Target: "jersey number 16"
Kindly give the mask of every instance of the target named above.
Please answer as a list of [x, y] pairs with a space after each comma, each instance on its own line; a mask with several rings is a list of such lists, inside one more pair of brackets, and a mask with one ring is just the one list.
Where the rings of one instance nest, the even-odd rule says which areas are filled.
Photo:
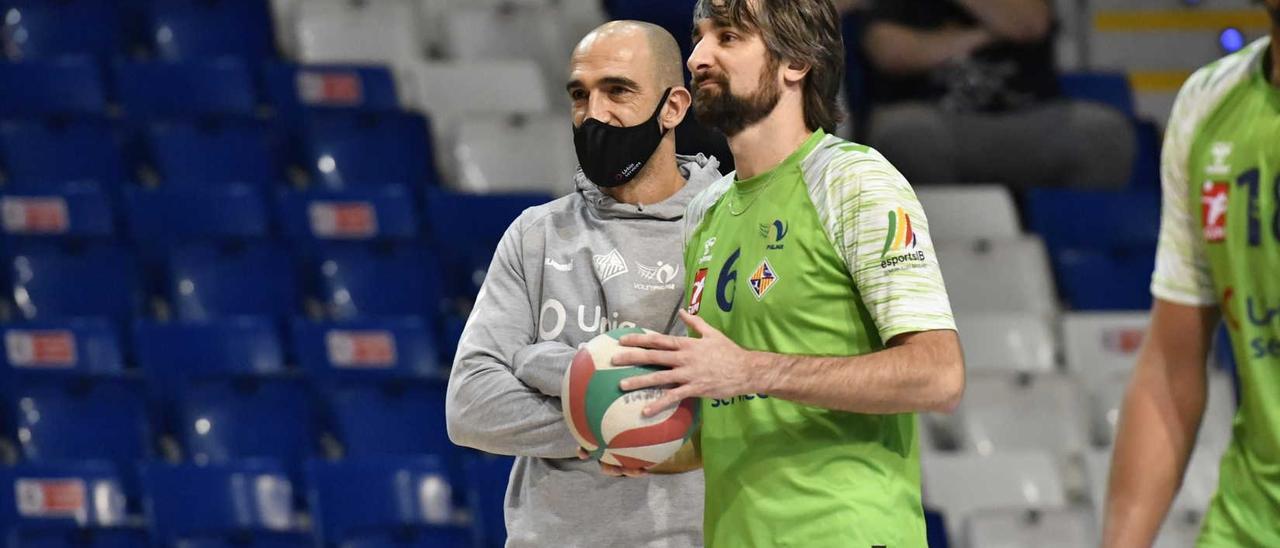
[[[1240, 187], [1247, 187], [1248, 192], [1247, 213], [1247, 233], [1249, 246], [1254, 247], [1261, 245], [1261, 227], [1262, 223], [1259, 216], [1259, 208], [1258, 201], [1261, 176], [1259, 169], [1255, 168], [1242, 173], [1235, 182]], [[1280, 242], [1280, 175], [1277, 175], [1272, 187], [1273, 197], [1276, 207], [1271, 219], [1271, 230], [1274, 238]]]

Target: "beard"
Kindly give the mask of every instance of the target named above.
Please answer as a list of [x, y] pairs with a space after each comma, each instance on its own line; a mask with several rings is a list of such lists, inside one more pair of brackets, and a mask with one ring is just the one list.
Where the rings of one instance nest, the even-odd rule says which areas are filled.
[[[695, 78], [694, 113], [698, 122], [731, 137], [764, 118], [773, 111], [780, 99], [780, 89], [776, 79], [779, 62], [771, 61], [761, 75], [757, 91], [752, 95], [745, 97], [736, 96], [730, 90], [729, 81], [722, 72], [709, 73], [699, 78]], [[713, 81], [716, 85], [708, 88], [700, 87], [704, 81]]]

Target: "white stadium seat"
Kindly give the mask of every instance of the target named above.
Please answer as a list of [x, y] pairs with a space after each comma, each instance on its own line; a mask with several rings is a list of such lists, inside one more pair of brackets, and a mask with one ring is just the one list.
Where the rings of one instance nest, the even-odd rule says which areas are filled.
[[571, 132], [571, 120], [565, 115], [544, 114], [527, 116], [493, 115], [471, 117], [460, 121], [455, 134], [452, 164], [456, 175], [453, 179], [458, 190], [479, 193], [506, 192], [540, 192], [558, 196], [572, 192], [574, 187], [572, 181], [577, 166]]
[[1063, 455], [1085, 450], [1089, 445], [1085, 399], [1074, 379], [1062, 374], [1043, 374], [976, 372], [968, 377], [964, 398], [957, 413], [964, 448], [985, 455], [1007, 451], [1044, 450]]
[[298, 0], [270, 0], [270, 5], [273, 25], [277, 46], [284, 56], [291, 59], [296, 58], [295, 11]]
[[407, 69], [417, 91], [414, 104], [418, 110], [430, 114], [438, 121], [446, 125], [463, 117], [476, 114], [512, 113], [534, 114], [547, 112], [550, 106], [542, 73], [536, 63], [526, 60], [505, 61], [443, 62], [418, 62]]
[[1137, 359], [1137, 354], [1149, 323], [1149, 314], [1145, 312], [1068, 312], [1063, 315], [1062, 322], [1063, 343], [1067, 368], [1090, 385], [1104, 378], [1109, 379], [1118, 373], [1126, 373], [1131, 370]]
[[417, 39], [412, 7], [408, 4], [397, 0], [376, 1], [359, 4], [344, 0], [308, 0], [295, 3], [294, 10], [297, 19], [295, 28], [296, 52], [302, 61], [315, 63], [327, 62], [378, 63], [393, 65], [400, 65], [420, 57], [422, 52]]
[[536, 62], [545, 76], [548, 96], [568, 105], [567, 95], [564, 91], [573, 44], [565, 34], [563, 18], [558, 11], [547, 7], [515, 4], [503, 7], [474, 6], [455, 10], [446, 14], [443, 49], [450, 60], [461, 62], [484, 60], [500, 60], [527, 59]]
[[953, 309], [956, 314], [1007, 312], [1028, 312], [1054, 316], [1058, 310], [1056, 292], [1043, 242], [1036, 236], [1023, 236], [1017, 238], [995, 239], [969, 243], [941, 242], [936, 244], [938, 258]]
[[934, 242], [963, 242], [987, 238], [1014, 238], [1020, 234], [1017, 212], [1012, 196], [1006, 187], [997, 185], [931, 185], [917, 187], [916, 192], [925, 212], [931, 237]]
[[1208, 393], [1205, 411], [1201, 425], [1198, 443], [1222, 451], [1230, 442], [1237, 405], [1232, 377], [1227, 373], [1211, 369], [1208, 376]]
[[[1232, 425], [1235, 413], [1236, 403], [1231, 375], [1211, 369], [1208, 373], [1207, 401], [1198, 438], [1198, 444], [1221, 452], [1230, 441]], [[1097, 380], [1090, 389], [1090, 421], [1095, 442], [1108, 445], [1113, 443], [1118, 431], [1121, 408], [1128, 385], [1131, 381], [1129, 372], [1118, 372]]]
[[354, 4], [348, 0], [306, 0], [295, 2], [292, 8], [296, 20], [292, 34], [295, 42], [291, 49], [298, 60], [308, 63], [354, 63], [387, 65], [395, 72], [397, 92], [403, 106], [410, 105], [415, 94], [414, 82], [407, 77], [406, 68], [422, 56], [422, 49], [417, 38], [412, 9], [400, 0], [384, 0], [362, 4]]
[[556, 21], [557, 33], [565, 42], [561, 43], [565, 60], [577, 41], [592, 29], [606, 21], [602, 3], [597, 0], [408, 0], [415, 5], [422, 34], [427, 38], [427, 44], [446, 54], [451, 46], [448, 39], [450, 14], [458, 10], [485, 9], [527, 13], [534, 9]]
[[1108, 486], [1110, 462], [1112, 455], [1112, 448], [1094, 448], [1085, 453], [1083, 459], [1083, 469], [1089, 497], [1096, 518], [1100, 524], [1104, 518], [1106, 494]]
[[1027, 510], [1023, 509], [1009, 510], [992, 510], [975, 513], [965, 523], [964, 545], [968, 548], [1092, 548], [1097, 547], [1100, 531], [1093, 515], [1086, 509], [1069, 509]]
[[1010, 452], [983, 456], [970, 453], [935, 453], [922, 455], [922, 493], [925, 505], [940, 510], [945, 517], [948, 531], [958, 538], [965, 519], [978, 511], [992, 509], [1053, 509], [1065, 507], [1067, 502], [1064, 486], [1056, 460], [1047, 452]]
[[1090, 421], [1092, 436], [1095, 444], [1108, 446], [1112, 444], [1118, 429], [1121, 406], [1130, 380], [1130, 374], [1126, 372], [1117, 372], [1105, 377], [1098, 377], [1089, 385], [1090, 411]]
[[[1155, 547], [1176, 548], [1192, 548], [1203, 517], [1217, 488], [1219, 463], [1224, 450], [1200, 444], [1193, 451], [1184, 476], [1182, 485], [1171, 506], [1156, 543]], [[1103, 516], [1112, 455], [1110, 449], [1091, 451], [1086, 457], [1085, 468], [1090, 490], [1090, 496], [1097, 519], [1101, 520]]]
[[1055, 368], [1056, 341], [1052, 322], [1043, 316], [1031, 313], [1006, 313], [1002, 314], [961, 314], [956, 317], [957, 326], [965, 356], [966, 365], [969, 371], [997, 370], [1012, 371], [1047, 372]]
[[1203, 524], [1203, 515], [1189, 513], [1174, 513], [1168, 516], [1160, 531], [1153, 548], [1195, 548], [1198, 537]]

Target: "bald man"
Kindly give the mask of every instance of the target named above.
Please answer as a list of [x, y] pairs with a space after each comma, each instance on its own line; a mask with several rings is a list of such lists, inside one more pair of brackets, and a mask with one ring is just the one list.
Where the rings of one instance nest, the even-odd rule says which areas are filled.
[[692, 98], [682, 82], [680, 51], [673, 38], [660, 28], [643, 22], [609, 22], [586, 36], [573, 52], [567, 91], [572, 101], [572, 130], [581, 168], [573, 177], [577, 192], [526, 211], [509, 227], [498, 247], [460, 342], [449, 382], [446, 412], [452, 442], [492, 453], [517, 456], [504, 504], [509, 547], [574, 546], [701, 546], [703, 491], [700, 471], [624, 479], [609, 476], [597, 464], [576, 459], [578, 445], [563, 420], [560, 407], [561, 379], [579, 345], [612, 328], [638, 326], [662, 332], [677, 330], [676, 312], [683, 294], [682, 221], [688, 201], [720, 176], [715, 158], [676, 155], [674, 129], [685, 116]]

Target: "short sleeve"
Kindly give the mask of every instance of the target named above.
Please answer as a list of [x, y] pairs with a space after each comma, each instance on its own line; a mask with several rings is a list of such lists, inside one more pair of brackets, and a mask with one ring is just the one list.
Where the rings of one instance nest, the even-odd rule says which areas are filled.
[[843, 258], [866, 308], [872, 317], [883, 342], [903, 333], [955, 328], [950, 305], [922, 206], [905, 178], [876, 150], [847, 143], [842, 152], [830, 160], [825, 170], [826, 208], [831, 239]]
[[1217, 303], [1216, 294], [1200, 228], [1200, 203], [1193, 202], [1189, 164], [1190, 150], [1205, 107], [1202, 103], [1210, 98], [1203, 91], [1203, 74], [1198, 74], [1185, 84], [1176, 101], [1168, 124], [1162, 149], [1161, 167], [1162, 209], [1155, 268], [1151, 284], [1151, 292], [1155, 297], [1175, 303], [1194, 306], [1209, 306]]

